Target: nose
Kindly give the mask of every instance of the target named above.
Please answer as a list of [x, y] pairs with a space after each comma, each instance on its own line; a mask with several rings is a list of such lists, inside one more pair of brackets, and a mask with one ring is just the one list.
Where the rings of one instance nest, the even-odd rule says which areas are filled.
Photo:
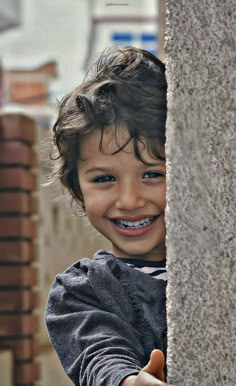
[[118, 192], [118, 197], [115, 205], [117, 209], [124, 210], [131, 210], [144, 207], [146, 203], [146, 200], [143, 193], [142, 188], [139, 184], [137, 184], [132, 181], [125, 181], [127, 182], [123, 183]]

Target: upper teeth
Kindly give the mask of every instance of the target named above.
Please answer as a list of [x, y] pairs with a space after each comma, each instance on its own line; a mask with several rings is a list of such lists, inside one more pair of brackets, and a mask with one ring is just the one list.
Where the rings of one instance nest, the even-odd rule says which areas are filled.
[[137, 227], [149, 225], [152, 222], [153, 218], [154, 217], [149, 217], [151, 218], [145, 218], [141, 220], [132, 222], [131, 221], [119, 220], [115, 220], [115, 222], [119, 225], [123, 227]]

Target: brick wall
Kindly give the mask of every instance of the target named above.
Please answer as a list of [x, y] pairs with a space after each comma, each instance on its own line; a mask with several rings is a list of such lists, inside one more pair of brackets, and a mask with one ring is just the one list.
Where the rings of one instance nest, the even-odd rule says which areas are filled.
[[37, 284], [37, 270], [34, 266], [36, 258], [36, 247], [34, 242], [37, 232], [37, 224], [33, 216], [37, 211], [37, 200], [34, 193], [37, 189], [37, 177], [35, 173], [37, 162], [34, 146], [36, 133], [34, 121], [24, 115], [0, 115], [0, 349], [11, 349], [14, 357], [13, 386], [32, 386], [39, 378], [39, 365], [34, 359], [38, 352], [38, 345], [34, 336], [38, 330], [38, 318], [34, 313], [37, 306], [38, 296], [33, 287]]

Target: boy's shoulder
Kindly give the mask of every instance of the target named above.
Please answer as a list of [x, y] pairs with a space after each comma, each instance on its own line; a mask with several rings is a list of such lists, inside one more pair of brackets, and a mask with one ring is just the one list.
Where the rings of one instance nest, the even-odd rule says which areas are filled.
[[62, 273], [57, 275], [49, 294], [49, 301], [47, 309], [51, 312], [52, 308], [57, 309], [57, 313], [66, 312], [67, 308], [71, 310], [82, 311], [86, 308], [91, 307], [108, 312], [112, 312], [120, 317], [124, 317], [132, 320], [132, 304], [131, 299], [133, 295], [136, 280], [131, 278], [133, 270], [110, 253], [106, 251], [100, 251], [95, 254], [93, 258], [83, 258], [68, 268]]
[[61, 274], [57, 275], [49, 294], [49, 300], [47, 310], [48, 315], [53, 312], [58, 314], [62, 313], [64, 314], [72, 310], [75, 312], [83, 311], [91, 308], [116, 314], [121, 318], [128, 320], [133, 324], [135, 317], [135, 311], [140, 310], [141, 304], [156, 304], [155, 311], [158, 314], [163, 312], [165, 301], [165, 293], [166, 283], [162, 280], [157, 280], [147, 274], [140, 272], [126, 264], [122, 259], [117, 258], [108, 251], [98, 251], [92, 259], [84, 258], [72, 265]]
[[[98, 250], [92, 258], [85, 257], [79, 260], [69, 267], [61, 274], [57, 275], [56, 280], [63, 280], [64, 282], [68, 279], [79, 278], [80, 281], [86, 278], [91, 282], [95, 280], [105, 282], [109, 281], [107, 280], [124, 279], [128, 274], [129, 268], [126, 263], [121, 260], [117, 258], [109, 251], [103, 250]], [[131, 273], [134, 271], [130, 269]]]
[[100, 250], [91, 258], [84, 258], [78, 261], [68, 268], [61, 274], [57, 275], [55, 284], [56, 283], [63, 286], [67, 290], [78, 290], [88, 292], [91, 288], [96, 294], [100, 293], [106, 296], [110, 295], [117, 296], [123, 291], [125, 291], [126, 295], [134, 293], [138, 294], [139, 293], [146, 294], [147, 298], [152, 294], [154, 290], [162, 291], [162, 287], [165, 288], [166, 284], [163, 280], [156, 280], [151, 276], [135, 269], [120, 258], [115, 257], [111, 252], [104, 250]]

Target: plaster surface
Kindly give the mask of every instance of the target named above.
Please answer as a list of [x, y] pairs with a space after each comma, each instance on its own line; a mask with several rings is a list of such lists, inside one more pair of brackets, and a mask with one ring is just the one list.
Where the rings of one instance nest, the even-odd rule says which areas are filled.
[[201, 1], [169, 0], [167, 4], [166, 53], [168, 87], [167, 152], [167, 207], [166, 214], [167, 236], [168, 284], [167, 294], [168, 334], [168, 374], [169, 382], [181, 386], [234, 386], [236, 382], [236, 213], [236, 14], [235, 1], [205, 0]]

